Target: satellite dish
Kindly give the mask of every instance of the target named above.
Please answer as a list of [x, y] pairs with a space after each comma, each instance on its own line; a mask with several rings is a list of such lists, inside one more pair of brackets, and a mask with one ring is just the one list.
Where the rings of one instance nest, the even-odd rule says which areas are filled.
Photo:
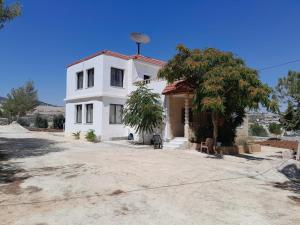
[[143, 33], [132, 32], [130, 36], [133, 41], [136, 42], [138, 48], [137, 49], [137, 53], [139, 56], [140, 52], [140, 45], [142, 44], [146, 44], [150, 42], [150, 37]]

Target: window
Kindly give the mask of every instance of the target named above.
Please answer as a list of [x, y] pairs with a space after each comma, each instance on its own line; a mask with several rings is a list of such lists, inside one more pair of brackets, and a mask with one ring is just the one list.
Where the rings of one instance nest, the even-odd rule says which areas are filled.
[[144, 75], [144, 80], [149, 80], [150, 78], [150, 76], [148, 75]]
[[111, 86], [119, 87], [123, 87], [123, 80], [124, 74], [124, 70], [115, 68], [111, 68]]
[[78, 72], [77, 75], [77, 89], [82, 89], [83, 87], [83, 72]]
[[121, 124], [122, 122], [122, 115], [123, 107], [122, 105], [112, 104], [110, 106], [109, 123], [112, 124]]
[[93, 123], [93, 104], [87, 104], [86, 107], [86, 123]]
[[76, 123], [82, 123], [82, 105], [76, 105]]
[[87, 70], [87, 87], [93, 87], [94, 85], [94, 68]]

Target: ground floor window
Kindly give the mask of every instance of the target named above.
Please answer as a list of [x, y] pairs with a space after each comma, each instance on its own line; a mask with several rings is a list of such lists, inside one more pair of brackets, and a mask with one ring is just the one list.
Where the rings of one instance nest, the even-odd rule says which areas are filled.
[[123, 105], [114, 104], [110, 104], [109, 121], [110, 124], [121, 124], [122, 122], [122, 117]]
[[93, 123], [93, 104], [87, 104], [86, 107], [86, 123]]
[[76, 105], [75, 109], [76, 107], [76, 123], [82, 123], [82, 105]]

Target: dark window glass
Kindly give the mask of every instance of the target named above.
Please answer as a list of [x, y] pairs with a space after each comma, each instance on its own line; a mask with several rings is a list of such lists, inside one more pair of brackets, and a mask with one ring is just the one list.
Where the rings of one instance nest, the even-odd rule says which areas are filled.
[[109, 123], [112, 124], [121, 124], [122, 122], [122, 118], [123, 106], [121, 105], [111, 104], [110, 106]]
[[150, 76], [148, 75], [144, 75], [144, 80], [149, 80], [150, 78]]
[[87, 86], [88, 87], [93, 87], [94, 85], [94, 68], [87, 70], [88, 81]]
[[77, 89], [82, 89], [83, 87], [83, 72], [78, 72], [77, 75]]
[[124, 70], [115, 68], [111, 68], [111, 86], [119, 87], [123, 87]]
[[93, 104], [87, 104], [86, 107], [86, 123], [93, 123]]
[[76, 105], [76, 123], [82, 123], [82, 105]]

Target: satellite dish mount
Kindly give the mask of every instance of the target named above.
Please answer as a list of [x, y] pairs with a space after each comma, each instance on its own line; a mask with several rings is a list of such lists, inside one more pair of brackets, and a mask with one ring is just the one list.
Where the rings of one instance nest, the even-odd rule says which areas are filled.
[[141, 33], [133, 32], [130, 36], [133, 41], [137, 44], [137, 54], [140, 55], [140, 48], [141, 44], [146, 44], [150, 42], [150, 40], [149, 36], [148, 36], [145, 34]]

